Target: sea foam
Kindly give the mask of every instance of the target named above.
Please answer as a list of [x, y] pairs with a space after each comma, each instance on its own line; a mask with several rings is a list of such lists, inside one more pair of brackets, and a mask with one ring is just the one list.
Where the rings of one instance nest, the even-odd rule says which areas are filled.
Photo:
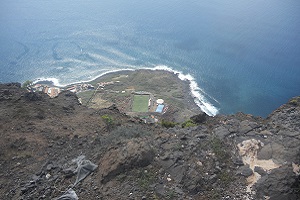
[[48, 78], [40, 77], [42, 78], [38, 78], [33, 81], [33, 85], [34, 84], [41, 82], [47, 82], [45, 81], [49, 82], [53, 82], [51, 83], [55, 86], [62, 87], [64, 86], [59, 83], [59, 79], [50, 77]]
[[161, 65], [160, 65], [150, 69], [155, 70], [163, 70], [171, 72], [177, 75], [179, 79], [186, 81], [189, 81], [190, 90], [191, 94], [194, 98], [194, 103], [195, 101], [196, 105], [200, 107], [203, 112], [210, 116], [214, 116], [218, 114], [219, 110], [214, 106], [206, 99], [202, 93], [204, 93], [205, 94], [201, 88], [200, 88], [192, 75], [188, 74], [184, 74], [184, 73], [173, 69], [167, 66]]

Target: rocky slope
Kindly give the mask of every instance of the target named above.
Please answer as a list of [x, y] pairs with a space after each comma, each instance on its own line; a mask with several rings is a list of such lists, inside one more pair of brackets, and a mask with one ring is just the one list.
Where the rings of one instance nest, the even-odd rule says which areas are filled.
[[99, 110], [89, 109], [79, 104], [76, 95], [64, 91], [57, 98], [51, 99], [45, 94], [32, 93], [20, 88], [20, 84], [1, 84], [0, 89], [0, 167], [0, 199], [190, 199], [299, 199], [300, 129], [300, 98], [295, 98], [271, 113], [266, 120], [241, 113], [228, 116], [209, 117], [202, 113], [191, 118], [197, 126], [182, 129], [180, 125], [171, 128], [165, 128], [158, 124], [147, 125], [137, 118], [133, 118], [121, 113], [113, 106]]

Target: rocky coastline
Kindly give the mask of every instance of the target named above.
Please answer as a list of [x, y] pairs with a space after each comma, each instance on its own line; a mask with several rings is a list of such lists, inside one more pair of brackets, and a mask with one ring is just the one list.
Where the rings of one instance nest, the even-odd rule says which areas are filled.
[[[0, 167], [0, 199], [272, 199], [300, 199], [300, 181], [300, 97], [295, 97], [270, 114], [266, 119], [242, 113], [231, 115], [219, 115], [211, 117], [199, 111], [189, 118], [192, 125], [186, 126], [176, 122], [171, 128], [162, 123], [146, 124], [138, 117], [121, 112], [115, 104], [105, 108], [91, 108], [79, 103], [77, 95], [68, 91], [63, 91], [57, 97], [51, 98], [43, 92], [31, 92], [23, 89], [19, 83], [0, 84]], [[179, 110], [164, 119], [169, 121], [176, 120], [181, 111]]]
[[[164, 70], [138, 69], [140, 70], [124, 70], [105, 74], [89, 82], [85, 82], [68, 85], [64, 87], [57, 87], [51, 82], [37, 82], [33, 85], [30, 86], [29, 90], [34, 88], [34, 91], [43, 91], [53, 98], [57, 96], [59, 92], [67, 90], [76, 93], [82, 104], [90, 108], [99, 109], [105, 108], [114, 105], [122, 112], [132, 115], [139, 116], [147, 115], [147, 113], [138, 113], [132, 112], [132, 104], [134, 96], [132, 94], [141, 92], [150, 94], [154, 101], [159, 98], [164, 99], [169, 109], [164, 115], [158, 115], [159, 117], [172, 121], [181, 122], [188, 119], [191, 116], [201, 112], [201, 108], [195, 103], [195, 97], [192, 96], [189, 81], [179, 79], [178, 74]], [[155, 115], [154, 110], [150, 108], [148, 112]]]

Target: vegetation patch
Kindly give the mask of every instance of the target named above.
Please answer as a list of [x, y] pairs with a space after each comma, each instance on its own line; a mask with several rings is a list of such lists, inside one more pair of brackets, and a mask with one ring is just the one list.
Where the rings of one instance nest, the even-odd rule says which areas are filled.
[[113, 127], [115, 124], [113, 117], [109, 115], [102, 115], [101, 117], [104, 121], [108, 129], [114, 128]]
[[161, 125], [166, 128], [172, 128], [176, 126], [178, 124], [176, 122], [166, 121], [167, 120], [162, 120]]
[[182, 128], [185, 128], [197, 126], [198, 125], [191, 120], [188, 120], [183, 123], [182, 124]]
[[289, 103], [295, 106], [299, 105], [298, 104], [298, 100], [299, 99], [295, 98], [291, 100], [290, 99]]

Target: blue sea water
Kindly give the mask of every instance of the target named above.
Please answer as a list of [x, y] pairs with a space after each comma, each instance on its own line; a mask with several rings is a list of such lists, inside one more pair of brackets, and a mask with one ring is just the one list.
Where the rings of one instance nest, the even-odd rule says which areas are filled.
[[194, 95], [205, 111], [212, 115], [217, 113], [231, 114], [239, 111], [265, 117], [272, 111], [292, 97], [300, 94], [300, 0], [212, 0], [208, 1], [184, 0], [84, 0], [2, 0], [0, 4], [0, 82], [35, 80], [41, 78], [55, 78], [61, 85], [90, 80], [108, 71], [124, 69], [153, 68], [159, 66], [166, 69], [172, 69], [186, 75], [192, 81], [191, 88]]

